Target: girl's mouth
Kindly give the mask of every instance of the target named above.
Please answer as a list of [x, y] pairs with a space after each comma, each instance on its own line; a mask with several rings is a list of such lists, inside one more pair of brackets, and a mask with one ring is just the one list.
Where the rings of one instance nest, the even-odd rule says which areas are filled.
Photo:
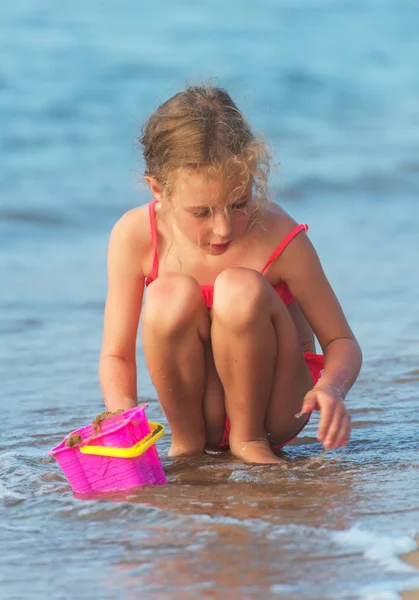
[[226, 242], [228, 243], [220, 244], [211, 244], [211, 248], [216, 251], [219, 252], [226, 251], [229, 246], [231, 242]]

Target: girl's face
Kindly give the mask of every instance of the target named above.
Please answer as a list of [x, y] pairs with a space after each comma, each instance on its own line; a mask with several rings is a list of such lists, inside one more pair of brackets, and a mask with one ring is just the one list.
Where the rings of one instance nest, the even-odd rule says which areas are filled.
[[252, 207], [252, 178], [245, 181], [239, 176], [232, 176], [226, 179], [208, 176], [207, 169], [185, 169], [180, 172], [173, 186], [171, 197], [168, 201], [171, 205], [170, 214], [174, 221], [176, 226], [187, 239], [204, 251], [212, 255], [219, 255], [224, 253], [235, 240], [245, 234], [248, 229]]

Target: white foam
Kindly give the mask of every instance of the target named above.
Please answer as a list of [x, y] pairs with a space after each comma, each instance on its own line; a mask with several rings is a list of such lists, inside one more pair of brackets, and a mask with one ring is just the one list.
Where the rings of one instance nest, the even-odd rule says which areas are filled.
[[[400, 596], [398, 593], [384, 590], [377, 590], [375, 591], [367, 592], [367, 593], [360, 591], [360, 600], [400, 600]], [[385, 584], [386, 588], [389, 584]]]
[[274, 594], [282, 595], [285, 594], [290, 594], [295, 592], [299, 589], [297, 587], [293, 585], [283, 584], [275, 584], [270, 587], [270, 592]]
[[347, 530], [330, 532], [332, 541], [346, 548], [351, 548], [357, 551], [362, 551], [365, 557], [380, 564], [380, 565], [393, 572], [408, 572], [413, 573], [418, 571], [414, 567], [398, 559], [398, 556], [416, 550], [417, 546], [413, 538], [409, 536], [401, 534], [383, 534], [367, 531], [356, 525]]
[[0, 501], [5, 500], [5, 501], [12, 500], [18, 501], [26, 499], [24, 495], [13, 491], [9, 489], [0, 481]]
[[253, 475], [247, 471], [243, 470], [236, 470], [232, 472], [232, 473], [229, 477], [229, 481], [238, 482], [249, 482], [253, 483], [257, 481], [257, 478]]
[[[26, 471], [19, 462], [17, 454], [10, 452], [5, 452], [0, 455], [0, 501], [20, 501], [25, 499], [25, 497], [22, 493], [13, 491], [11, 487], [20, 485], [27, 473]], [[7, 482], [7, 487], [5, 482]]]
[[[362, 587], [359, 592], [359, 600], [400, 600], [400, 596], [398, 592], [388, 590], [389, 585], [386, 581], [381, 583], [371, 584]], [[419, 588], [419, 577], [410, 580], [408, 584], [395, 585], [399, 592], [411, 590]]]

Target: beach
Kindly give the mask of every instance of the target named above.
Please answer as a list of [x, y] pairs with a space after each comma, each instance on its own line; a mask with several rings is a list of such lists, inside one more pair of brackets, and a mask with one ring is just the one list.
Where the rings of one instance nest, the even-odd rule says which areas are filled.
[[[0, 366], [2, 422], [0, 426], [0, 597], [9, 600], [123, 599], [178, 600], [203, 598], [315, 600], [411, 600], [419, 598], [419, 471], [418, 450], [419, 342], [419, 249], [417, 227], [419, 180], [419, 84], [417, 73], [419, 6], [410, 2], [335, 3], [317, 0], [308, 5], [281, 1], [197, 4], [187, 1], [144, 8], [130, 0], [122, 5], [81, 3], [58, 7], [49, 0], [33, 4], [28, 1], [0, 6], [7, 52], [0, 70]], [[272, 168], [269, 195], [298, 221], [309, 225], [309, 235], [364, 353], [364, 368], [346, 400], [354, 428], [347, 448], [325, 453], [316, 438], [318, 415], [314, 415], [304, 432], [282, 452], [282, 466], [246, 466], [227, 453], [188, 459], [169, 459], [170, 429], [157, 445], [169, 484], [101, 498], [77, 499], [49, 451], [72, 431], [91, 422], [104, 408], [97, 376], [106, 292], [106, 258], [110, 231], [115, 221], [127, 210], [152, 200], [141, 178], [140, 126], [157, 104], [192, 80], [214, 80], [226, 87], [255, 128], [270, 141], [278, 166]], [[165, 422], [138, 342], [138, 394], [150, 421]]]
[[[412, 566], [416, 569], [419, 569], [419, 552], [415, 551], [408, 554], [403, 557], [403, 558], [408, 564]], [[412, 590], [414, 591], [404, 592], [401, 594], [402, 600], [417, 600], [419, 597], [419, 590]]]

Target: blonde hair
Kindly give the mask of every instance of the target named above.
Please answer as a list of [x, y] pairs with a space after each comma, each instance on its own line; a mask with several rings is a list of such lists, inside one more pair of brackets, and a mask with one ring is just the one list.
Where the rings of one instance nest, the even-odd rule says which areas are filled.
[[229, 95], [224, 89], [207, 85], [188, 87], [160, 105], [143, 126], [142, 135], [138, 141], [143, 145], [143, 153], [146, 167], [145, 174], [154, 177], [163, 187], [166, 196], [170, 198], [173, 182], [180, 169], [208, 167], [211, 174], [226, 176], [232, 173], [240, 173], [245, 181], [252, 177], [254, 190], [258, 204], [265, 201], [267, 193], [267, 182], [270, 165], [270, 156], [266, 142], [255, 137], [246, 120]]

